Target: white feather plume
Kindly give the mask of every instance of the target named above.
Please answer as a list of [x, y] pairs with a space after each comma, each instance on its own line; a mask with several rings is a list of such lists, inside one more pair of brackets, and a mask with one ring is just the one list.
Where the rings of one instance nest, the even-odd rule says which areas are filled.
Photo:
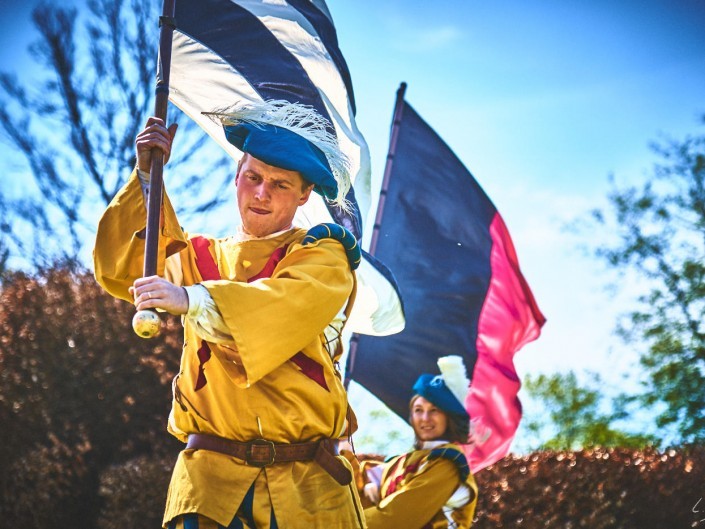
[[470, 384], [462, 357], [457, 355], [440, 357], [437, 362], [440, 372], [447, 387], [460, 403], [465, 407], [465, 399], [467, 395]]

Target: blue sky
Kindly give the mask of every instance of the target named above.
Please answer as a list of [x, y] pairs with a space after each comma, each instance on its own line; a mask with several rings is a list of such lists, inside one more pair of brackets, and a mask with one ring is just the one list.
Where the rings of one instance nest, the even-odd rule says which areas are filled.
[[621, 184], [639, 183], [657, 160], [648, 144], [666, 135], [677, 139], [698, 131], [699, 116], [705, 114], [705, 35], [702, 31], [705, 2], [609, 1], [518, 2], [500, 1], [386, 2], [330, 0], [328, 4], [337, 25], [340, 43], [352, 73], [358, 104], [358, 124], [371, 145], [374, 175], [379, 177], [383, 170], [395, 93], [400, 81], [409, 83], [405, 98], [444, 139], [475, 176], [502, 214], [512, 235], [523, 271], [547, 320], [541, 338], [525, 347], [515, 359], [520, 374], [596, 370], [612, 385], [636, 384], [639, 375], [637, 350], [621, 343], [613, 334], [617, 316], [625, 312], [639, 291], [637, 282], [623, 279], [618, 289], [606, 289], [617, 278], [599, 262], [586, 255], [582, 247], [608, 238], [604, 233], [573, 234], [565, 226], [605, 203], [610, 173]]
[[[604, 206], [610, 173], [622, 184], [640, 182], [657, 159], [647, 145], [664, 134], [677, 139], [698, 131], [698, 118], [705, 113], [705, 2], [699, 1], [515, 1], [440, 0], [432, 3], [413, 0], [328, 0], [328, 5], [336, 24], [341, 48], [350, 67], [356, 94], [359, 126], [371, 147], [374, 178], [379, 179], [383, 171], [395, 93], [401, 81], [408, 82], [406, 99], [439, 133], [480, 182], [504, 218], [513, 237], [522, 268], [548, 321], [540, 339], [524, 348], [516, 357], [519, 374], [594, 369], [618, 384], [622, 375], [637, 373], [637, 351], [622, 344], [612, 334], [617, 316], [625, 311], [639, 287], [627, 280], [619, 290], [605, 290], [615, 276], [581, 250], [581, 246], [604, 239], [605, 233], [574, 234], [565, 229], [566, 224], [586, 214], [592, 208]], [[0, 70], [17, 70], [26, 62], [31, 2], [1, 0]]]

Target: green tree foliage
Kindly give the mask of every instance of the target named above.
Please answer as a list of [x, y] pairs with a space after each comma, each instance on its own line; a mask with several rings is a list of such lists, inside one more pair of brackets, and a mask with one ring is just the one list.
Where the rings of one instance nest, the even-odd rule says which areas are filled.
[[[180, 321], [170, 316], [160, 337], [148, 342], [136, 336], [129, 325], [135, 308], [104, 293], [89, 273], [55, 267], [32, 275], [14, 273], [7, 276], [0, 292], [0, 418], [2, 449], [0, 456], [0, 527], [94, 527], [102, 502], [99, 491], [100, 478], [106, 470], [141, 456], [173, 458], [181, 445], [164, 431], [171, 398], [171, 380], [177, 371], [181, 347]], [[164, 499], [166, 488], [152, 492]]]
[[625, 447], [640, 448], [657, 443], [655, 439], [647, 435], [623, 432], [614, 425], [625, 417], [625, 408], [630, 400], [622, 395], [608, 404], [601, 389], [603, 385], [599, 376], [595, 375], [591, 384], [595, 389], [580, 385], [575, 374], [570, 372], [566, 374], [540, 375], [536, 377], [528, 376], [523, 385], [529, 395], [541, 402], [545, 412], [539, 417], [528, 417], [524, 428], [541, 438], [547, 439], [540, 448], [555, 450], [573, 450], [596, 446], [609, 447]]
[[620, 188], [614, 185], [609, 197], [609, 207], [595, 212], [594, 217], [600, 226], [615, 234], [614, 242], [597, 247], [597, 254], [617, 270], [636, 276], [646, 292], [637, 299], [638, 304], [618, 330], [632, 347], [644, 347], [640, 362], [648, 374], [648, 382], [640, 399], [643, 404], [658, 410], [656, 421], [658, 426], [677, 430], [680, 443], [705, 442], [705, 135], [687, 137], [684, 141], [671, 141], [653, 147], [662, 159], [642, 186]]
[[[4, 173], [14, 175], [6, 181], [23, 183], [0, 190], [0, 265], [8, 266], [7, 255], [23, 261], [22, 266], [45, 266], [57, 260], [77, 260], [92, 244], [97, 217], [123, 184], [135, 163], [134, 138], [153, 111], [157, 51], [159, 3], [148, 0], [87, 0], [87, 8], [79, 12], [55, 2], [41, 4], [32, 12], [38, 39], [30, 48], [35, 64], [22, 67], [23, 78], [14, 73], [0, 72], [0, 139], [10, 148], [0, 160]], [[202, 150], [207, 137], [172, 106], [169, 117], [182, 122], [176, 147], [166, 175], [170, 190], [189, 199], [190, 208], [186, 213], [199, 213], [219, 205], [231, 165], [219, 151], [214, 156]], [[207, 193], [196, 176], [188, 172], [189, 163], [198, 168], [199, 175], [208, 175], [211, 182]], [[175, 179], [171, 178], [171, 167], [180, 166]]]
[[386, 408], [378, 407], [366, 413], [364, 430], [358, 432], [354, 437], [356, 447], [366, 452], [376, 454], [382, 454], [386, 456], [391, 456], [411, 449], [414, 437], [413, 432], [410, 427], [403, 431], [391, 426], [398, 424], [399, 420], [394, 413]]

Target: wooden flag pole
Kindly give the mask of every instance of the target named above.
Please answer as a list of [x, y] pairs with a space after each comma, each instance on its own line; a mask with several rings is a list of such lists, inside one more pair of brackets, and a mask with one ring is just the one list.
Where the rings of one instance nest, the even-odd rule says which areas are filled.
[[[148, 196], [146, 235], [143, 275], [144, 277], [156, 275], [159, 244], [159, 237], [163, 188], [163, 178], [164, 152], [158, 148], [152, 148], [151, 155], [150, 182]], [[154, 115], [166, 123], [169, 91], [169, 82], [172, 47], [172, 38], [175, 27], [175, 0], [164, 0], [162, 14], [159, 19], [160, 33], [157, 68], [157, 77]], [[159, 334], [160, 318], [154, 310], [144, 310], [137, 312], [133, 318], [133, 328], [138, 335], [144, 338], [150, 338]]]
[[407, 84], [402, 82], [397, 92], [396, 101], [390, 138], [390, 143], [386, 160], [385, 169], [381, 186], [376, 215], [369, 251], [370, 255], [375, 255], [384, 209], [386, 202], [386, 197], [394, 159], [398, 137], [403, 111], [403, 102]]
[[[369, 251], [371, 255], [375, 254], [386, 198], [394, 157], [396, 152], [396, 148], [403, 111], [403, 103], [407, 84], [402, 82], [397, 92], [391, 132], [390, 135], [390, 143], [386, 160], [385, 169], [379, 195], [378, 204]], [[347, 367], [345, 374], [344, 387], [347, 389], [352, 378], [358, 341], [358, 334], [353, 334], [351, 338], [348, 356]]]

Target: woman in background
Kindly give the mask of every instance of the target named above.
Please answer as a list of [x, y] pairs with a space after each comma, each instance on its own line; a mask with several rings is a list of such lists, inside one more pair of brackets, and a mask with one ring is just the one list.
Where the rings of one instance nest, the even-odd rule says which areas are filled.
[[362, 461], [359, 485], [362, 489], [363, 495], [372, 505], [364, 510], [368, 529], [443, 529], [447, 528], [468, 529], [471, 525], [477, 501], [477, 487], [460, 444], [469, 444], [470, 419], [464, 404], [469, 385], [461, 357], [453, 356], [438, 359], [442, 375], [422, 374], [413, 386], [414, 395], [410, 402], [410, 422], [416, 438], [414, 451], [393, 458], [385, 463]]

